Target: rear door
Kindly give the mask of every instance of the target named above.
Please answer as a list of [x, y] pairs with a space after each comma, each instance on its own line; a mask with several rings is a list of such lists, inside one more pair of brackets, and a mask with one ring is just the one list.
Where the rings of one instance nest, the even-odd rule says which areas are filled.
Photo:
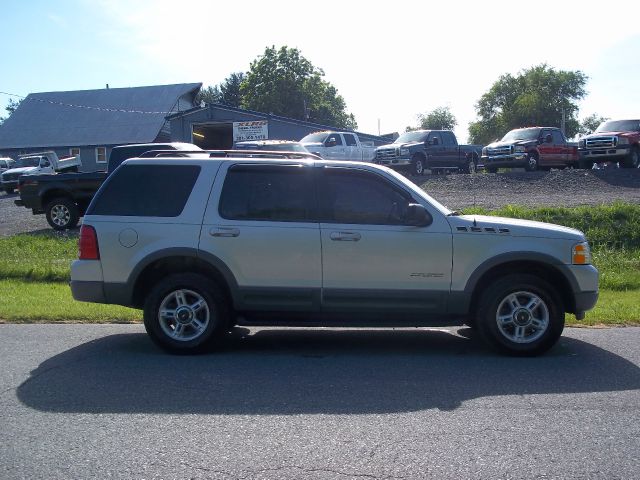
[[242, 310], [318, 310], [321, 284], [321, 257], [319, 224], [316, 219], [316, 203], [312, 167], [299, 165], [230, 163], [223, 164], [215, 183], [206, 211], [200, 236], [200, 248], [205, 259], [226, 265], [237, 283], [236, 306]]
[[432, 214], [432, 223], [425, 227], [403, 225], [403, 215], [409, 203], [416, 203], [411, 194], [380, 174], [358, 168], [322, 167], [319, 173], [319, 187], [323, 265], [322, 278], [322, 299], [324, 311], [371, 311], [395, 314], [414, 312], [444, 312], [444, 305], [450, 289], [452, 261], [452, 239], [449, 225], [441, 215]]
[[354, 161], [362, 161], [362, 153], [357, 143], [356, 139], [354, 135], [349, 133], [344, 133], [343, 135], [345, 143], [345, 158]]

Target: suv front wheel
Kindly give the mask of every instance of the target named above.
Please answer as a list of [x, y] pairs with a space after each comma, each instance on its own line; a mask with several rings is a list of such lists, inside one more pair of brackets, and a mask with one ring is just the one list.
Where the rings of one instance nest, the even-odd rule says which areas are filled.
[[197, 353], [213, 341], [222, 338], [228, 327], [229, 311], [227, 301], [216, 284], [204, 275], [189, 273], [171, 274], [155, 285], [148, 296], [144, 306], [144, 323], [147, 333], [156, 344], [173, 353]]
[[481, 295], [478, 307], [477, 326], [481, 334], [488, 343], [507, 354], [528, 356], [543, 353], [554, 345], [560, 336], [564, 327], [564, 310], [561, 303], [550, 284], [536, 276], [525, 274], [512, 274], [495, 280]]

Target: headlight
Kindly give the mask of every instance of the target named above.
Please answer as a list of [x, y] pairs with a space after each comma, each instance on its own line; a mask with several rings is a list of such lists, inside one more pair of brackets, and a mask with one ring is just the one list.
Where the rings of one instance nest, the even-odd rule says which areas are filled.
[[409, 149], [407, 148], [400, 148], [400, 156], [409, 155]]
[[629, 139], [625, 137], [617, 137], [617, 145], [628, 145], [629, 143]]
[[587, 265], [592, 263], [591, 254], [588, 242], [583, 242], [573, 246], [572, 253], [572, 263], [578, 265]]
[[586, 144], [586, 140], [584, 139], [580, 139], [578, 143], [578, 148], [583, 149], [585, 148]]
[[481, 154], [482, 156], [486, 156], [487, 154], [487, 147], [483, 147], [482, 150]]
[[515, 152], [518, 153], [522, 153], [526, 152], [526, 148], [523, 146], [515, 146]]

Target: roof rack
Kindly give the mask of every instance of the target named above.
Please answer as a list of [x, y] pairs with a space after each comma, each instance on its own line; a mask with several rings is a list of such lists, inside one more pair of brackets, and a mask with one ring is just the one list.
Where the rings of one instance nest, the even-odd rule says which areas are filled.
[[201, 158], [204, 154], [211, 158], [268, 158], [299, 159], [322, 160], [322, 158], [315, 154], [300, 152], [272, 151], [264, 150], [195, 150], [191, 151], [187, 150], [150, 150], [139, 155], [138, 158], [184, 157]]

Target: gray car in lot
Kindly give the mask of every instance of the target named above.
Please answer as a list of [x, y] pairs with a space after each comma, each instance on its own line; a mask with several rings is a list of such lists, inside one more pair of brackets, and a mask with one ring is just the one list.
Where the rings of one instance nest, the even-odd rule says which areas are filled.
[[566, 227], [530, 221], [461, 214], [447, 209], [401, 175], [388, 168], [366, 163], [293, 158], [149, 158], [128, 160], [107, 179], [89, 206], [80, 232], [80, 258], [72, 264], [71, 287], [76, 300], [124, 305], [144, 309], [144, 321], [148, 334], [157, 343], [172, 352], [193, 352], [221, 341], [234, 325], [395, 327], [469, 324], [493, 347], [510, 354], [530, 355], [542, 353], [553, 346], [563, 331], [565, 311], [580, 317], [595, 305], [598, 295], [598, 273], [591, 263], [589, 246], [583, 233]]

